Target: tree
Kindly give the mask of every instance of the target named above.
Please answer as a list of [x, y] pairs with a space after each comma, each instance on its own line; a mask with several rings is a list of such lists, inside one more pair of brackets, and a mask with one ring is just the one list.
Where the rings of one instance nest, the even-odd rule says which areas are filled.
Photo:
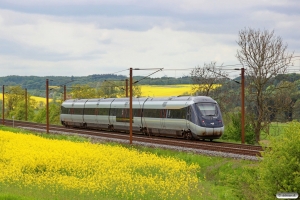
[[72, 98], [82, 99], [95, 98], [99, 98], [96, 93], [95, 89], [86, 84], [87, 85], [83, 85], [75, 84], [77, 85], [73, 85], [71, 92], [72, 96]]
[[[257, 143], [260, 139], [260, 131], [267, 127], [270, 123], [269, 116], [269, 110], [266, 99], [269, 95], [265, 91], [272, 78], [279, 74], [284, 74], [291, 63], [291, 59], [293, 55], [287, 52], [287, 44], [283, 44], [282, 39], [274, 35], [274, 31], [270, 32], [266, 30], [263, 31], [247, 28], [239, 32], [239, 38], [237, 42], [240, 48], [237, 52], [236, 56], [245, 69], [246, 77], [247, 77], [246, 81], [248, 84], [248, 91], [250, 103], [254, 104], [254, 110], [252, 122], [255, 131], [256, 141]], [[253, 109], [248, 109], [249, 111], [253, 111]]]
[[31, 121], [34, 117], [35, 108], [37, 103], [31, 96], [28, 92], [27, 95], [27, 105], [25, 105], [25, 90], [20, 87], [22, 86], [9, 86], [7, 89], [7, 93], [5, 96], [5, 117], [7, 118], [11, 118], [13, 117], [13, 115], [16, 120], [25, 120], [26, 118], [26, 106], [27, 108], [27, 120]]
[[191, 78], [194, 85], [192, 89], [195, 91], [197, 95], [209, 96], [213, 98], [213, 99], [217, 101], [223, 114], [231, 109], [235, 107], [236, 100], [240, 100], [240, 94], [236, 91], [240, 91], [233, 87], [240, 86], [227, 78], [227, 73], [222, 71], [221, 69], [216, 67], [216, 62], [212, 62], [208, 64], [204, 64], [204, 67], [197, 67], [191, 71]]
[[126, 96], [125, 93], [126, 91], [124, 81], [111, 81], [107, 80], [109, 81], [103, 81], [98, 90], [98, 94], [103, 97], [110, 98], [120, 97], [124, 97]]
[[[10, 117], [15, 116], [13, 117], [17, 120], [25, 120], [26, 110], [25, 100], [21, 100], [23, 101], [16, 102], [16, 103], [13, 110], [10, 113]], [[34, 99], [30, 98], [30, 95], [28, 95], [27, 106], [27, 119], [28, 121], [32, 121], [34, 119], [35, 111], [35, 107], [37, 103]]]
[[199, 66], [192, 70], [191, 75], [192, 81], [194, 85], [193, 88], [194, 91], [197, 91], [197, 94], [200, 95], [209, 96], [211, 91], [215, 89], [216, 85], [219, 81], [221, 79], [227, 76], [227, 74], [219, 69], [216, 68], [216, 62], [212, 62], [208, 64], [204, 64], [204, 67], [199, 67]]
[[297, 87], [295, 83], [293, 83], [286, 81], [282, 81], [277, 85], [275, 89], [274, 100], [273, 99], [275, 109], [273, 110], [276, 110], [276, 113], [279, 117], [280, 115], [284, 118], [280, 120], [284, 122], [288, 121], [292, 121], [293, 112], [294, 112], [293, 108], [297, 100], [298, 98], [299, 100], [299, 95]]
[[[133, 84], [132, 91], [133, 89], [133, 96], [136, 97], [141, 97], [142, 94], [140, 85], [137, 84]], [[130, 95], [129, 92], [128, 95]]]
[[24, 89], [23, 89], [19, 86], [8, 86], [7, 89], [7, 93], [5, 96], [5, 116], [11, 118], [12, 118], [14, 111], [18, 110], [18, 109], [17, 105], [21, 103], [22, 101], [25, 102], [25, 93]]
[[[99, 94], [103, 97], [111, 98], [126, 97], [126, 92], [125, 81], [103, 81], [98, 90], [99, 91], [98, 94]], [[133, 84], [132, 91], [133, 89], [133, 96], [141, 97], [141, 88], [138, 84]], [[128, 97], [130, 94], [129, 87], [130, 87], [128, 82]], [[134, 83], [134, 81], [132, 82]]]
[[[61, 104], [56, 102], [53, 102], [49, 103], [49, 123], [52, 124], [60, 124], [60, 106]], [[35, 122], [42, 123], [46, 123], [46, 114], [47, 116], [46, 110], [46, 106], [44, 103], [39, 109], [35, 115], [33, 121]]]
[[[71, 91], [72, 97], [73, 98], [83, 99], [96, 98], [104, 98], [102, 97], [109, 98], [113, 98], [126, 97], [126, 94], [125, 81], [103, 81], [101, 84], [99, 83], [96, 84], [96, 88], [92, 87], [89, 85], [80, 85], [78, 84], [73, 86]], [[133, 96], [141, 96], [141, 89], [139, 85], [135, 84], [133, 86]], [[129, 96], [129, 92], [128, 90], [128, 94]], [[129, 84], [128, 87], [129, 89]]]
[[300, 121], [300, 99], [296, 101], [293, 107], [293, 112], [292, 116], [293, 120], [295, 120]]

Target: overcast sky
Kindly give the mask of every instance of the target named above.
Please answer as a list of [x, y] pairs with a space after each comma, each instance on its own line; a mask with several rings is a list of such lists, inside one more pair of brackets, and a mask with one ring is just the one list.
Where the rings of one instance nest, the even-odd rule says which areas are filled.
[[[39, 76], [53, 75], [58, 76], [83, 76], [95, 74], [103, 74], [120, 72], [116, 74], [129, 75], [128, 68], [162, 68], [166, 69], [152, 76], [156, 77], [165, 76], [178, 77], [189, 74], [194, 67], [215, 61], [219, 65], [227, 65], [240, 64], [236, 58], [238, 34], [240, 30], [250, 27], [255, 29], [275, 31], [275, 35], [281, 37], [284, 43], [288, 43], [288, 51], [300, 57], [300, 0], [292, 0], [187, 0], [183, 1], [177, 0], [71, 0], [0, 0], [0, 76], [14, 75]], [[152, 73], [156, 70], [141, 70], [132, 72], [136, 75], [147, 75]], [[293, 69], [300, 73], [300, 58], [295, 60]], [[229, 65], [228, 69], [234, 69]], [[228, 73], [235, 73], [229, 70]]]

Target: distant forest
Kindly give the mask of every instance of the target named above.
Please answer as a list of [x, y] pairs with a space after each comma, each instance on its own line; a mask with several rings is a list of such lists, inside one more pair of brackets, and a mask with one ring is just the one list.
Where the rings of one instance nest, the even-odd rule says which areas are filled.
[[[46, 79], [53, 80], [48, 83], [53, 86], [64, 85], [65, 83], [69, 86], [80, 84], [79, 85], [87, 84], [91, 86], [95, 86], [100, 83], [106, 80], [115, 81], [125, 81], [128, 77], [122, 75], [106, 74], [93, 74], [95, 75], [83, 76], [76, 77], [74, 76], [49, 76], [45, 77], [33, 76], [18, 76], [14, 75], [10, 76], [0, 77], [0, 85], [5, 85], [14, 86], [19, 85], [30, 90], [35, 89], [45, 90], [45, 83]], [[163, 85], [186, 84], [192, 84], [191, 77], [187, 76], [182, 77], [178, 78], [169, 77], [153, 78], [138, 76], [133, 76], [134, 81], [138, 81], [138, 84], [143, 85]]]
[[[48, 76], [44, 77], [36, 76], [19, 76], [15, 75], [0, 77], [0, 86], [4, 85], [7, 86], [20, 86], [25, 89], [26, 88], [31, 95], [38, 96], [44, 96], [44, 92], [46, 87], [46, 79], [49, 79], [49, 87], [67, 85], [67, 90], [71, 90], [73, 85], [88, 85], [92, 87], [96, 87], [100, 84], [105, 81], [112, 81], [110, 82], [119, 81], [124, 81], [125, 86], [125, 80], [129, 78], [123, 75], [107, 74], [95, 74], [87, 76]], [[153, 78], [138, 76], [134, 76], [133, 79], [137, 84], [142, 85], [164, 85], [187, 84], [192, 84], [192, 80], [190, 76], [186, 76], [178, 78], [170, 77]]]
[[[119, 81], [124, 81], [129, 78], [123, 75], [107, 74], [94, 74], [87, 76], [48, 76], [44, 77], [36, 76], [19, 76], [15, 75], [0, 77], [0, 86], [4, 85], [7, 86], [20, 86], [23, 88], [27, 88], [28, 92], [32, 95], [40, 96], [44, 96], [44, 92], [46, 87], [46, 79], [49, 79], [49, 87], [67, 85], [67, 90], [71, 90], [73, 85], [89, 85], [92, 87], [96, 87], [104, 81], [112, 81], [110, 82]], [[135, 82], [140, 85], [165, 85], [188, 84], [193, 84], [192, 78], [189, 76], [185, 76], [177, 78], [171, 77], [152, 78], [139, 76], [134, 76], [133, 78]], [[300, 80], [300, 74], [293, 73], [291, 74], [280, 74], [273, 79], [273, 84], [276, 85], [282, 81], [296, 82], [294, 81]], [[238, 77], [233, 80], [240, 81], [240, 77]], [[226, 80], [229, 81], [229, 79]]]

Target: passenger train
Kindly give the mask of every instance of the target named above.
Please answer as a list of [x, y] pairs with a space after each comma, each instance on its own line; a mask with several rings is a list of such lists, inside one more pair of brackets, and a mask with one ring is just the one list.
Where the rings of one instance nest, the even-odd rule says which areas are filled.
[[[178, 96], [180, 97], [157, 98], [147, 97], [149, 98], [133, 98], [132, 103], [132, 113], [133, 117], [132, 124], [132, 129], [134, 133], [140, 133], [148, 135], [162, 136], [179, 137], [190, 139], [199, 139], [203, 140], [208, 139], [211, 141], [221, 137], [224, 131], [224, 127], [221, 114], [220, 109], [216, 101], [209, 97], [203, 96]], [[61, 112], [60, 119], [63, 126], [70, 127], [77, 127], [116, 131], [129, 131], [129, 98], [101, 98], [97, 99], [72, 99], [64, 101], [61, 107]]]

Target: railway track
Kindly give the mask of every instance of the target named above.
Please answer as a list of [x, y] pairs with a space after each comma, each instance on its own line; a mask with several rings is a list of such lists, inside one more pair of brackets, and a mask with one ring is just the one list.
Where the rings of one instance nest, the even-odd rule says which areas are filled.
[[[230, 143], [220, 142], [212, 142], [189, 140], [184, 140], [181, 138], [173, 138], [152, 136], [148, 136], [136, 134], [133, 134], [133, 144], [146, 144], [155, 146], [159, 145], [163, 147], [168, 147], [172, 146], [180, 149], [181, 148], [187, 149], [191, 151], [206, 151], [226, 153], [238, 155], [251, 156], [257, 157], [262, 155], [259, 153], [263, 150], [261, 146], [250, 145]], [[49, 132], [75, 133], [90, 137], [91, 136], [109, 140], [115, 139], [129, 142], [129, 137], [128, 133], [122, 132], [111, 132], [99, 130], [92, 130], [73, 128], [66, 128], [62, 126], [54, 125], [50, 125]], [[46, 132], [46, 125], [32, 122], [28, 122], [13, 120], [5, 120], [5, 125], [32, 129], [35, 129]]]

